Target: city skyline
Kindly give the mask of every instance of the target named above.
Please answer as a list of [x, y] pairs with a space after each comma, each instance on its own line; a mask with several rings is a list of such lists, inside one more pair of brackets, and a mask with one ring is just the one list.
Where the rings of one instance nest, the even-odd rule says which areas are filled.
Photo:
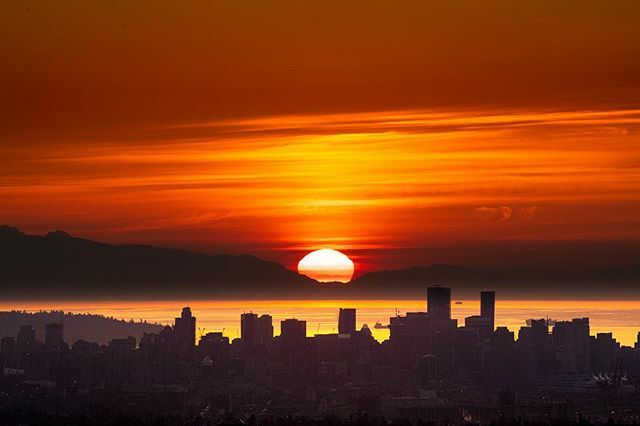
[[[492, 290], [482, 290], [479, 294], [476, 314], [453, 317], [451, 305], [464, 303], [452, 297], [452, 289], [446, 286], [436, 285], [427, 287], [424, 309], [416, 311], [408, 309], [401, 311], [396, 308], [394, 315], [390, 317], [387, 325], [377, 322], [371, 326], [366, 322], [358, 320], [358, 308], [348, 307], [338, 307], [330, 333], [327, 329], [320, 330], [319, 325], [312, 321], [307, 328], [308, 320], [295, 315], [278, 314], [280, 327], [273, 327], [274, 318], [266, 306], [256, 312], [252, 309], [245, 309], [239, 315], [237, 328], [225, 331], [226, 327], [213, 324], [214, 334], [224, 335], [231, 340], [244, 338], [245, 343], [252, 347], [264, 343], [267, 335], [271, 338], [282, 334], [282, 324], [291, 321], [303, 324], [304, 336], [310, 338], [319, 335], [351, 334], [364, 329], [371, 331], [377, 328], [389, 329], [394, 320], [399, 321], [409, 316], [427, 318], [431, 320], [449, 322], [459, 328], [469, 328], [475, 331], [479, 339], [489, 338], [496, 329], [506, 329], [518, 337], [522, 329], [529, 329], [535, 322], [544, 322], [551, 331], [556, 324], [566, 324], [574, 321], [589, 320], [585, 315], [572, 318], [555, 319], [548, 316], [541, 318], [534, 317], [520, 318], [520, 324], [496, 324], [496, 314], [500, 312], [496, 308], [496, 292]], [[155, 323], [140, 319], [140, 324], [173, 328], [183, 335], [190, 335], [181, 344], [194, 340], [196, 345], [206, 334], [206, 328], [196, 327], [196, 318], [193, 314], [190, 306], [184, 306], [179, 317], [174, 318], [174, 327], [165, 322]], [[62, 319], [56, 323], [45, 324], [45, 335], [56, 336], [51, 339], [60, 342]], [[634, 335], [633, 347], [640, 341], [640, 326]], [[388, 340], [390, 336], [374, 338], [380, 343]], [[609, 331], [599, 331], [595, 334], [613, 334]], [[219, 302], [220, 309], [224, 308], [226, 302]], [[305, 307], [299, 307], [298, 312], [303, 314]], [[336, 304], [347, 303], [350, 301], [335, 301]], [[47, 312], [40, 308], [31, 311]], [[64, 315], [65, 311], [62, 309], [56, 312]], [[173, 301], [166, 301], [166, 305], [172, 305]], [[17, 310], [12, 312], [29, 312]], [[382, 305], [385, 301], [377, 301]], [[203, 302], [212, 304], [214, 301]]]
[[0, 359], [0, 424], [222, 426], [596, 426], [640, 423], [640, 34], [640, 1], [484, 0], [350, 0], [241, 2], [230, 0], [18, 0], [0, 2]]
[[[537, 422], [576, 418], [588, 423], [637, 421], [639, 405], [632, 399], [640, 376], [640, 330], [634, 347], [621, 346], [609, 332], [591, 335], [589, 317], [551, 322], [547, 319], [528, 319], [515, 338], [514, 332], [503, 326], [494, 327], [496, 293], [488, 290], [481, 293], [479, 314], [466, 317], [463, 325], [451, 318], [451, 288], [433, 285], [427, 289], [426, 311], [389, 317], [390, 339], [377, 343], [366, 324], [357, 330], [356, 309], [341, 307], [335, 320], [338, 333], [309, 335], [306, 321], [293, 318], [282, 319], [280, 336], [274, 334], [273, 317], [268, 314], [242, 313], [240, 337], [230, 339], [221, 332], [202, 332], [197, 339], [198, 322], [190, 307], [184, 307], [172, 326], [167, 324], [158, 332], [143, 332], [139, 340], [131, 336], [114, 338], [103, 345], [81, 339], [70, 345], [64, 339], [64, 321], [45, 324], [44, 340], [39, 340], [33, 325], [21, 325], [17, 335], [0, 338], [0, 358], [4, 365], [2, 385], [8, 398], [26, 394], [46, 408], [61, 394], [56, 410], [68, 410], [80, 401], [85, 410], [98, 401], [109, 414], [116, 394], [122, 415], [174, 416], [177, 425], [206, 399], [208, 406], [196, 416], [202, 421], [219, 422], [225, 419], [266, 423], [291, 415], [291, 405], [295, 403], [298, 422], [327, 415], [345, 421], [357, 414], [366, 418], [432, 422], [453, 424], [514, 419]], [[284, 388], [286, 394], [273, 399]], [[10, 416], [21, 416], [18, 409]], [[153, 398], [139, 396], [141, 391]]]

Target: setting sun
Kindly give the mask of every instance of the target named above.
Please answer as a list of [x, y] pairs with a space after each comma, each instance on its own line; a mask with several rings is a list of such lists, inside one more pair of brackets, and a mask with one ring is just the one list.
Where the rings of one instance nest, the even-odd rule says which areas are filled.
[[322, 282], [339, 282], [346, 283], [350, 281], [353, 276], [354, 270], [354, 262], [341, 252], [330, 249], [323, 249], [311, 252], [301, 259], [298, 265], [298, 272], [316, 280]]

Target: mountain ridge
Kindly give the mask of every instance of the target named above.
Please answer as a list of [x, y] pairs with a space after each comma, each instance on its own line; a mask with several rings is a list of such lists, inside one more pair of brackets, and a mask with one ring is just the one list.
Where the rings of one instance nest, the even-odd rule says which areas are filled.
[[283, 265], [250, 255], [206, 254], [175, 248], [163, 248], [140, 244], [114, 245], [75, 237], [63, 231], [52, 231], [45, 235], [28, 235], [13, 226], [0, 225], [0, 288], [7, 297], [92, 297], [118, 299], [131, 297], [146, 298], [208, 297], [215, 298], [382, 298], [423, 298], [429, 285], [446, 285], [454, 288], [454, 296], [474, 296], [482, 289], [490, 288], [500, 291], [502, 296], [515, 298], [524, 293], [534, 298], [557, 297], [580, 290], [591, 297], [611, 298], [614, 291], [618, 295], [640, 295], [637, 284], [640, 276], [640, 264], [573, 270], [502, 269], [442, 264], [415, 266], [404, 269], [373, 271], [355, 278], [349, 284], [321, 283], [287, 269]]
[[[139, 244], [115, 245], [74, 237], [62, 231], [54, 231], [42, 236], [24, 234], [16, 228], [4, 225], [0, 229], [0, 255], [3, 264], [0, 270], [0, 281], [18, 286], [16, 293], [40, 292], [57, 293], [46, 286], [53, 286], [70, 291], [101, 293], [117, 291], [128, 293], [151, 291], [162, 291], [170, 293], [238, 293], [260, 291], [255, 285], [269, 286], [269, 290], [298, 290], [319, 284], [314, 280], [287, 269], [278, 263], [264, 260], [247, 254], [239, 255], [220, 254], [210, 255], [174, 248], [162, 248]], [[99, 287], [87, 288], [86, 283], [109, 285], [103, 292]], [[134, 283], [137, 289], [130, 287]]]

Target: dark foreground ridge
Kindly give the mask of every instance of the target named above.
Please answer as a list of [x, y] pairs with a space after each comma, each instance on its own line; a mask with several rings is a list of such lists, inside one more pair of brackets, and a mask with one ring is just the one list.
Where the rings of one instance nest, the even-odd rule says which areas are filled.
[[142, 245], [117, 246], [74, 237], [62, 231], [55, 231], [43, 236], [27, 235], [10, 226], [0, 226], [0, 285], [4, 297], [33, 298], [117, 298], [130, 297], [143, 298], [206, 297], [223, 299], [236, 297], [253, 298], [355, 298], [424, 297], [424, 286], [444, 282], [455, 285], [459, 296], [470, 296], [487, 287], [495, 288], [508, 298], [541, 298], [557, 297], [574, 298], [577, 294], [585, 298], [621, 298], [640, 295], [637, 279], [640, 275], [640, 264], [605, 268], [577, 270], [532, 270], [484, 269], [451, 265], [434, 265], [397, 270], [372, 272], [356, 278], [348, 285], [323, 284], [290, 270], [275, 262], [266, 261], [249, 255], [208, 255], [185, 250], [160, 248]]
[[451, 288], [427, 287], [427, 311], [394, 316], [389, 319], [389, 339], [381, 343], [375, 340], [367, 325], [358, 326], [356, 309], [342, 307], [337, 314], [337, 333], [309, 335], [306, 322], [293, 318], [282, 320], [279, 335], [274, 335], [273, 319], [269, 314], [245, 313], [240, 316], [241, 335], [231, 340], [220, 331], [197, 336], [197, 321], [190, 308], [185, 306], [173, 325], [143, 336], [114, 339], [104, 345], [81, 339], [69, 346], [65, 340], [64, 322], [46, 324], [43, 341], [31, 326], [21, 326], [18, 334], [1, 339], [0, 358], [4, 368], [0, 390], [0, 424], [28, 423], [51, 424], [183, 424], [340, 425], [496, 424], [501, 425], [634, 423], [640, 421], [640, 342], [633, 347], [621, 346], [609, 332], [591, 336], [589, 318], [577, 318], [570, 321], [527, 320], [518, 332], [495, 326], [495, 292], [482, 291], [479, 314], [465, 318], [463, 325], [451, 318]]

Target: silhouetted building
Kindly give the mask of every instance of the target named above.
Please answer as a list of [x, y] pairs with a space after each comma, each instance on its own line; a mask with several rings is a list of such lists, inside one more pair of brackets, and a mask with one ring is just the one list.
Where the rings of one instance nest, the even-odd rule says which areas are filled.
[[[340, 333], [307, 335], [306, 322], [295, 319], [282, 320], [280, 336], [273, 337], [273, 324], [270, 315], [244, 314], [241, 319], [243, 336], [230, 342], [221, 332], [204, 334], [192, 354], [195, 319], [186, 307], [173, 326], [166, 325], [159, 333], [144, 333], [137, 348], [135, 337], [112, 339], [107, 346], [79, 339], [69, 349], [62, 339], [62, 324], [47, 324], [45, 345], [36, 342], [32, 327], [21, 327], [18, 341], [30, 350], [16, 350], [12, 336], [0, 339], [0, 362], [5, 366], [0, 381], [4, 417], [15, 407], [87, 415], [90, 424], [95, 407], [128, 415], [167, 415], [185, 420], [195, 415], [202, 421], [213, 424], [236, 423], [229, 413], [247, 418], [250, 424], [280, 424], [279, 419], [295, 413], [299, 425], [315, 423], [327, 415], [342, 424], [363, 426], [385, 423], [381, 416], [400, 416], [399, 423], [433, 420], [450, 424], [510, 424], [514, 415], [523, 424], [541, 424], [559, 417], [566, 419], [589, 413], [593, 419], [612, 419], [622, 424], [636, 421], [638, 409], [637, 394], [640, 381], [640, 348], [621, 347], [610, 332], [589, 336], [589, 319], [583, 318], [556, 323], [551, 335], [548, 329], [553, 320], [529, 320], [516, 341], [513, 332], [504, 327], [491, 328], [493, 296], [484, 296], [480, 315], [466, 317], [464, 327], [457, 327], [457, 320], [447, 318], [448, 294], [431, 293], [430, 313], [412, 312], [390, 318], [390, 340], [378, 343], [366, 326], [354, 332], [355, 310], [342, 309], [337, 323]], [[260, 420], [247, 417], [252, 413], [260, 413]], [[70, 424], [70, 416], [55, 423]], [[244, 350], [244, 342], [253, 346], [253, 351]]]
[[603, 373], [610, 373], [614, 372], [617, 355], [620, 349], [620, 344], [613, 337], [613, 333], [597, 333], [596, 337], [591, 339], [591, 368], [594, 372]]
[[45, 325], [45, 345], [51, 348], [61, 348], [64, 344], [64, 339], [63, 334], [64, 326], [60, 321], [59, 323], [50, 323]]
[[213, 333], [208, 333], [201, 337], [198, 345], [199, 357], [203, 359], [207, 356], [213, 366], [226, 366], [229, 361], [229, 338], [224, 336], [221, 332], [211, 332]]
[[340, 308], [339, 312], [338, 331], [339, 334], [354, 334], [356, 331], [356, 309], [352, 308]]
[[421, 378], [424, 382], [429, 382], [435, 380], [440, 379], [442, 372], [440, 366], [440, 362], [435, 356], [430, 354], [427, 354], [420, 357], [419, 362], [419, 371]]
[[524, 345], [541, 348], [547, 345], [549, 341], [549, 327], [545, 319], [528, 319], [526, 327], [520, 327], [518, 342]]
[[258, 315], [254, 313], [242, 313], [241, 316], [241, 326], [240, 335], [242, 342], [245, 351], [250, 351], [254, 349], [256, 345], [257, 325]]
[[493, 321], [489, 318], [482, 316], [476, 316], [465, 317], [465, 327], [469, 329], [474, 331], [478, 342], [488, 339], [493, 335]]
[[108, 346], [113, 349], [120, 350], [136, 350], [136, 338], [130, 336], [126, 338], [117, 338], [110, 341]]
[[465, 326], [464, 327], [460, 327], [456, 330], [454, 354], [456, 368], [460, 371], [466, 370], [467, 371], [476, 369], [480, 362], [480, 356], [481, 346], [479, 345], [478, 330]]
[[429, 317], [435, 320], [451, 319], [451, 289], [447, 287], [434, 286], [427, 289], [427, 308]]
[[272, 317], [269, 315], [262, 315], [258, 317], [256, 327], [256, 335], [255, 342], [258, 348], [262, 350], [266, 349], [270, 347], [274, 334], [274, 330]]
[[175, 343], [179, 353], [182, 357], [187, 358], [192, 357], [195, 348], [196, 328], [196, 318], [192, 316], [191, 311], [189, 307], [184, 307], [182, 310], [181, 317], [175, 318], [174, 335]]
[[281, 350], [285, 352], [295, 352], [303, 348], [306, 341], [306, 321], [294, 319], [286, 319], [281, 322], [281, 331], [280, 340]]
[[270, 315], [263, 315], [259, 316], [254, 313], [243, 313], [241, 316], [241, 339], [244, 350], [248, 353], [253, 353], [257, 351], [262, 351], [269, 347], [274, 333], [272, 318]]
[[480, 295], [480, 317], [490, 320], [490, 327], [492, 333], [495, 328], [495, 291], [482, 291]]
[[515, 334], [506, 327], [497, 327], [491, 339], [491, 343], [498, 348], [506, 350], [512, 350], [515, 343]]
[[589, 318], [577, 318], [570, 321], [559, 321], [555, 323], [552, 335], [552, 339], [555, 349], [556, 359], [560, 364], [560, 370], [567, 372], [581, 372], [585, 373], [590, 372], [590, 334]]
[[35, 342], [36, 333], [34, 328], [30, 325], [21, 325], [19, 331], [16, 341], [18, 350], [27, 350], [33, 346]]
[[299, 320], [295, 319], [286, 319], [281, 322], [281, 336], [282, 340], [289, 341], [303, 341], [306, 337], [306, 321]]
[[518, 336], [517, 345], [529, 359], [530, 370], [531, 374], [544, 374], [550, 372], [555, 365], [548, 323], [546, 319], [530, 319], [526, 321], [527, 326], [521, 327]]
[[430, 332], [430, 324], [428, 320], [428, 314], [424, 312], [409, 312], [404, 316], [399, 316], [391, 317], [389, 326], [390, 332], [390, 336], [389, 340], [393, 347], [397, 349], [397, 353], [400, 357], [412, 354], [425, 354], [429, 353], [429, 341], [427, 338]]
[[5, 352], [12, 352], [15, 348], [15, 339], [12, 337], [3, 337], [0, 341], [0, 351]]

